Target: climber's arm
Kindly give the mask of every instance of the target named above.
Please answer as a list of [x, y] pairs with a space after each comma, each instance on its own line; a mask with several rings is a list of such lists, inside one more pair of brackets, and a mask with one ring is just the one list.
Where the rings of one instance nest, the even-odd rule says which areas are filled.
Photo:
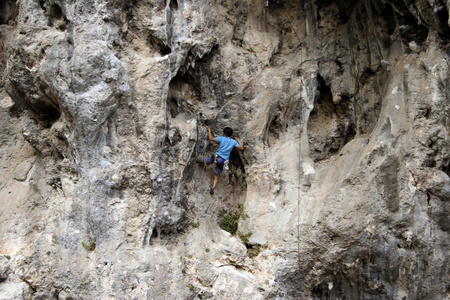
[[238, 148], [240, 150], [244, 150], [244, 148], [242, 144], [239, 140], [240, 139], [236, 138], [235, 139], [238, 143], [239, 145], [235, 147]]
[[208, 139], [211, 141], [216, 141], [216, 138], [212, 136], [211, 129], [208, 125], [207, 127], [208, 133]]

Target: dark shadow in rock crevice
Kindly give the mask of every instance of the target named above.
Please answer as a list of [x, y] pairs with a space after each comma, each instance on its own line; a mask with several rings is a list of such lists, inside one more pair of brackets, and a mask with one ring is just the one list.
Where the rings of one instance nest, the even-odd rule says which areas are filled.
[[316, 161], [327, 159], [340, 150], [343, 146], [354, 138], [355, 134], [355, 125], [353, 115], [353, 108], [351, 98], [342, 96], [339, 104], [333, 104], [333, 96], [330, 87], [325, 82], [323, 78], [319, 75], [317, 81], [319, 94], [314, 103], [314, 107], [310, 114], [308, 122], [308, 134], [312, 158]]
[[365, 85], [370, 79], [371, 78], [375, 75], [375, 71], [374, 73], [371, 69], [367, 69], [363, 71], [363, 72], [360, 76], [359, 81], [361, 85]]
[[230, 162], [236, 167], [241, 169], [242, 173], [245, 173], [245, 165], [243, 160], [241, 156], [240, 150], [237, 150], [236, 148], [234, 149], [233, 149], [230, 155]]
[[446, 43], [450, 43], [450, 27], [448, 23], [449, 17], [449, 13], [446, 6], [442, 4], [442, 5], [439, 6], [439, 10], [436, 12], [436, 16], [437, 22], [441, 29], [441, 33], [440, 31], [439, 33], [440, 38]]
[[355, 96], [354, 103], [355, 107], [354, 110], [356, 121], [355, 130], [360, 134], [370, 134], [374, 128], [378, 121], [381, 110], [382, 95], [385, 91], [385, 87], [387, 75], [387, 72], [375, 72], [368, 68], [363, 70], [358, 79], [358, 91]]
[[267, 140], [269, 146], [273, 144], [276, 140], [278, 140], [280, 136], [280, 132], [283, 130], [283, 126], [278, 115], [274, 115], [276, 116], [272, 117], [268, 124], [268, 128], [266, 136], [263, 140]]
[[205, 99], [202, 101], [212, 101], [211, 96], [213, 96], [211, 92], [214, 90], [214, 95], [223, 95], [227, 92], [230, 92], [228, 88], [233, 86], [230, 84], [223, 83], [223, 75], [213, 71], [211, 65], [211, 64], [220, 52], [217, 45], [208, 50], [200, 48], [194, 48], [189, 50], [176, 76], [171, 80], [170, 87], [171, 90], [176, 89], [185, 91], [184, 95], [187, 91], [188, 96], [184, 96], [193, 102], [194, 107], [196, 102]]
[[179, 113], [180, 112], [177, 98], [173, 97], [171, 97], [168, 102], [168, 108], [170, 115], [172, 118], [176, 118]]
[[179, 115], [185, 113], [187, 114], [189, 119], [197, 118], [198, 111], [195, 107], [199, 100], [197, 95], [198, 93], [195, 89], [195, 85], [191, 78], [186, 75], [182, 75], [178, 74], [170, 81], [167, 102], [167, 106], [168, 114], [171, 118], [175, 118]]
[[16, 19], [18, 14], [18, 10], [16, 5], [16, 1], [12, 0], [2, 0], [0, 3], [0, 25], [4, 24], [11, 25], [11, 23], [15, 22]]
[[443, 173], [444, 171], [450, 178], [450, 163], [448, 163], [447, 166], [442, 169]]
[[169, 45], [168, 45], [163, 41], [159, 38], [153, 35], [152, 34], [149, 38], [149, 42], [151, 46], [155, 49], [163, 56], [165, 56], [171, 53], [172, 51]]
[[[416, 19], [416, 17], [410, 13], [408, 9], [403, 3], [403, 1], [398, 1], [398, 4], [396, 1], [397, 10], [402, 12], [404, 14], [402, 15], [397, 14], [398, 22], [398, 31], [404, 45], [408, 47], [410, 42], [414, 41], [418, 45], [420, 46], [426, 42], [428, 35], [428, 29], [426, 26]], [[409, 48], [404, 48], [408, 51]]]
[[28, 110], [32, 113], [34, 118], [45, 128], [49, 128], [53, 124], [59, 119], [61, 115], [61, 111], [59, 107], [57, 98], [53, 94], [47, 87], [46, 84], [43, 83], [37, 87], [39, 89], [39, 93], [35, 94], [36, 97], [31, 97], [22, 90], [16, 87], [15, 82], [9, 81], [8, 89], [11, 97], [18, 107], [16, 108], [21, 111]]
[[343, 24], [347, 23], [354, 9], [354, 8], [359, 1], [360, 0], [349, 0], [345, 1], [337, 0], [332, 1], [336, 4], [339, 9], [340, 18], [341, 23]]
[[[381, 10], [379, 16], [384, 19], [385, 23], [386, 30], [386, 34], [387, 36], [391, 36], [395, 31], [396, 27], [396, 23], [395, 14], [393, 9], [391, 5], [386, 4]], [[390, 41], [384, 44], [386, 45], [384, 46], [389, 46]]]
[[7, 63], [7, 59], [5, 41], [4, 42], [5, 36], [5, 35], [1, 30], [0, 32], [0, 89], [2, 89], [3, 88], [5, 84], [3, 75], [6, 69]]
[[54, 3], [51, 7], [51, 13], [49, 17], [49, 26], [53, 26], [57, 29], [62, 31], [66, 31], [69, 22], [63, 12], [60, 6]]
[[177, 10], [178, 8], [178, 4], [177, 0], [170, 0], [169, 7], [170, 5], [171, 10]]

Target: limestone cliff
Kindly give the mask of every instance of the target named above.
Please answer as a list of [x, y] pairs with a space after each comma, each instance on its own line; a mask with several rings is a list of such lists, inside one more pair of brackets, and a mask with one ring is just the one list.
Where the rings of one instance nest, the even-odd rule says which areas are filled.
[[[0, 299], [447, 299], [450, 295], [449, 231], [450, 227], [449, 73], [450, 1], [413, 0], [277, 0], [264, 7], [264, 1], [208, 0], [109, 0], [5, 0], [0, 3], [0, 81], [1, 121], [0, 200]], [[199, 167], [194, 160], [212, 154], [218, 146], [207, 141], [207, 124], [217, 137], [225, 126], [232, 126], [246, 149], [232, 153], [230, 170], [222, 176], [214, 196], [207, 192], [212, 180], [212, 169]]]

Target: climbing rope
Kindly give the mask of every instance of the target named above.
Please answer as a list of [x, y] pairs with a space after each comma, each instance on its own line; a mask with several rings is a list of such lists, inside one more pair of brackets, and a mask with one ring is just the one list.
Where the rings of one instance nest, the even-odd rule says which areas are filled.
[[[297, 206], [297, 225], [296, 223], [297, 229], [297, 248], [298, 261], [300, 265], [300, 207], [301, 191], [300, 193], [301, 187], [301, 131], [302, 133], [301, 126], [301, 119], [300, 117], [299, 132], [299, 142], [298, 147], [299, 151], [298, 158], [298, 169], [299, 173], [298, 180], [298, 185]], [[302, 54], [301, 56], [301, 62], [302, 60]], [[301, 108], [301, 104], [300, 102], [300, 106]], [[301, 97], [300, 100], [301, 102]]]
[[[298, 119], [300, 119], [299, 130], [299, 142], [298, 147], [299, 151], [298, 158], [298, 182], [297, 209], [297, 225], [296, 223], [297, 231], [297, 250], [298, 264], [300, 265], [301, 261], [300, 260], [300, 213], [301, 191], [301, 135], [302, 129], [301, 118]], [[300, 64], [304, 63], [303, 62], [303, 43], [300, 39], [293, 27], [287, 14], [285, 10], [286, 16], [287, 17], [291, 25], [292, 29], [299, 40], [301, 48], [301, 55]], [[299, 97], [300, 101], [299, 111], [301, 108], [301, 97]], [[304, 14], [306, 15], [306, 12], [304, 7]], [[305, 18], [305, 23], [306, 21], [306, 17]], [[301, 114], [301, 111], [298, 112]]]

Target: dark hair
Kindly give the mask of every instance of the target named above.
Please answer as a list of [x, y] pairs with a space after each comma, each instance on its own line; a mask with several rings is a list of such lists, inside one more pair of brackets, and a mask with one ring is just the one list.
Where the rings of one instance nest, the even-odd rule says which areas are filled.
[[223, 132], [227, 137], [231, 137], [233, 133], [233, 129], [229, 127], [225, 127], [227, 128], [224, 128]]

